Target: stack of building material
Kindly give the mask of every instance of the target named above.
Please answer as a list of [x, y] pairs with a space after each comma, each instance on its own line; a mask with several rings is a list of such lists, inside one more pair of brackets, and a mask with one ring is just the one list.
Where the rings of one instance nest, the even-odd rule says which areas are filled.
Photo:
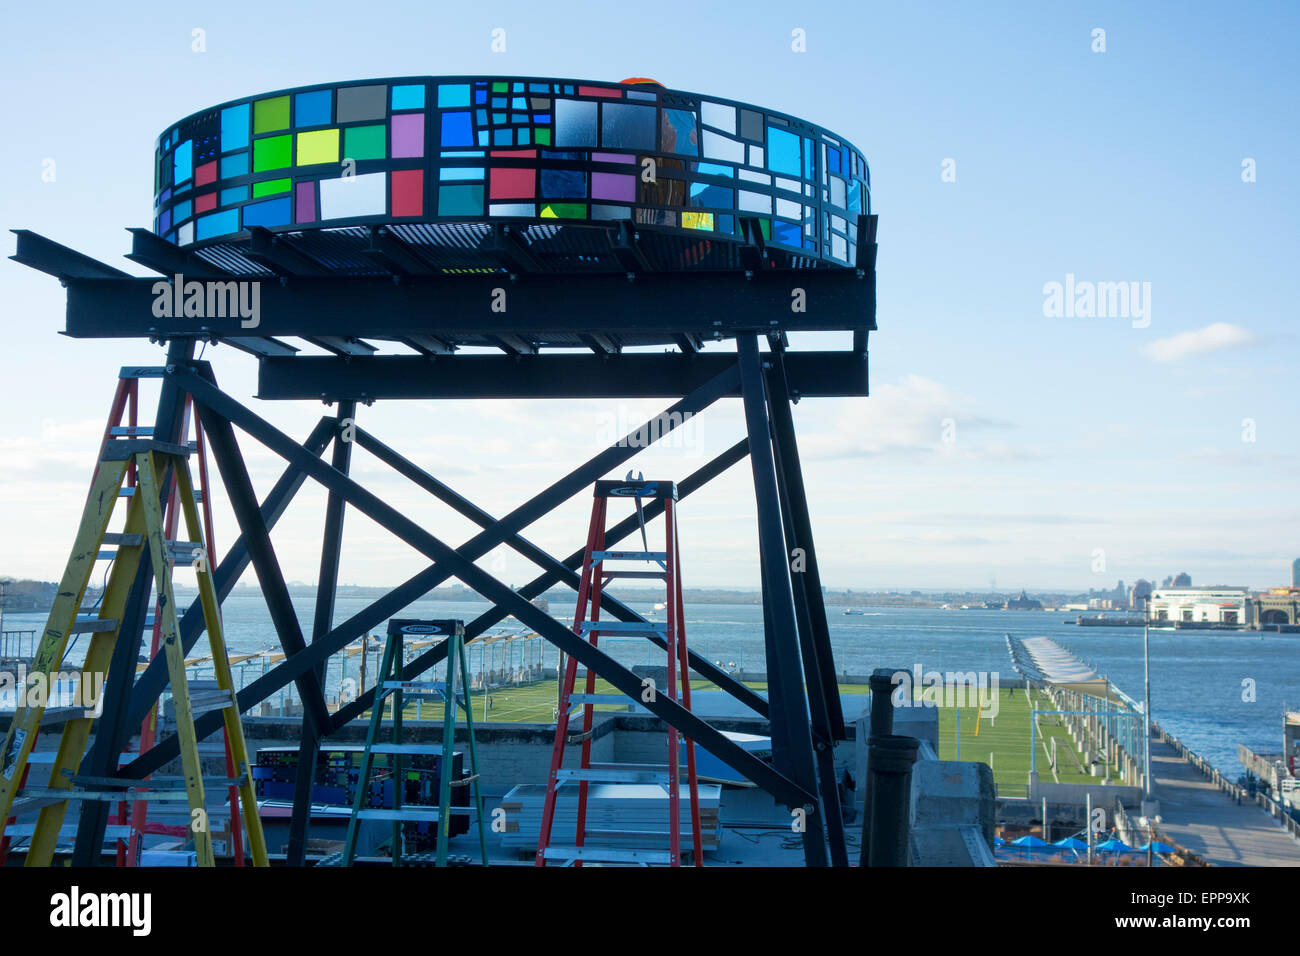
[[[620, 784], [590, 783], [589, 788], [586, 821], [586, 845], [637, 848], [668, 848], [668, 793], [665, 787], [655, 784]], [[535, 850], [538, 843], [545, 793], [545, 785], [519, 785], [504, 796], [499, 807], [505, 811], [505, 831], [502, 835], [502, 845], [507, 848]], [[558, 789], [553, 831], [555, 842], [571, 842], [576, 832], [579, 783], [567, 780]], [[699, 784], [702, 846], [706, 851], [716, 849], [720, 838], [719, 812], [721, 789], [719, 785]], [[691, 812], [689, 786], [683, 782], [679, 785], [681, 841], [683, 851], [691, 848]]]

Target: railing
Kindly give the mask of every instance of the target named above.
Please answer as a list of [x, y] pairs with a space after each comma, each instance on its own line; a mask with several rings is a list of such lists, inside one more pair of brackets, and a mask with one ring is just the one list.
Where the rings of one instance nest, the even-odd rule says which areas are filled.
[[[19, 630], [10, 630], [0, 631], [0, 659], [7, 658], [14, 658], [19, 659], [31, 657], [35, 654], [37, 629]], [[27, 647], [24, 653], [24, 643]]]

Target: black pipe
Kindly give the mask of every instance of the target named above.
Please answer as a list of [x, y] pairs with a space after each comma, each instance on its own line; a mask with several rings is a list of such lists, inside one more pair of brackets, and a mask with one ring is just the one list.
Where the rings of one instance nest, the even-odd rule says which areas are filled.
[[[893, 668], [876, 668], [868, 680], [870, 691], [870, 708], [868, 738], [891, 735], [893, 731], [893, 675], [899, 671]], [[868, 748], [866, 779], [860, 782], [864, 792], [860, 860], [862, 866], [869, 865], [871, 836], [872, 794], [870, 767], [871, 763], [871, 754]]]
[[868, 865], [874, 867], [902, 867], [908, 865], [910, 834], [910, 795], [912, 771], [920, 742], [917, 738], [892, 735], [872, 735], [869, 740], [869, 769], [867, 786], [871, 804], [871, 813], [868, 823], [871, 835]]

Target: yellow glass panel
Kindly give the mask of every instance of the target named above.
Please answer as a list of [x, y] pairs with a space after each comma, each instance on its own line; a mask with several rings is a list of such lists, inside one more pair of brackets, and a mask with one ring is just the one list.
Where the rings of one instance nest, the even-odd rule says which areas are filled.
[[297, 165], [307, 165], [323, 163], [337, 163], [339, 159], [339, 129], [326, 129], [297, 133]]

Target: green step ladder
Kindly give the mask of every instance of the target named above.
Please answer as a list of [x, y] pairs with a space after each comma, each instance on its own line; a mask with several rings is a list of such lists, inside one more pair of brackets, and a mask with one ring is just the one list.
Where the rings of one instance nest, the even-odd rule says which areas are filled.
[[[394, 866], [427, 865], [446, 866], [452, 814], [473, 814], [477, 819], [482, 865], [488, 865], [485, 818], [476, 757], [473, 714], [468, 695], [468, 668], [464, 650], [464, 626], [462, 621], [393, 619], [389, 624], [353, 806], [342, 853], [322, 861], [321, 865], [353, 866], [360, 822], [367, 819], [393, 821], [391, 853]], [[426, 638], [444, 635], [448, 644], [446, 681], [402, 681], [401, 676], [405, 636]], [[441, 697], [445, 701], [442, 745], [402, 743], [402, 714], [405, 697]], [[439, 794], [438, 805], [404, 804], [405, 757], [418, 755], [440, 755]], [[387, 756], [393, 779], [393, 808], [366, 808], [365, 804], [376, 754]], [[406, 822], [438, 823], [436, 853], [402, 854], [402, 825]], [[467, 724], [470, 776], [452, 781], [455, 730], [458, 706], [464, 710]], [[472, 805], [460, 807], [450, 805], [452, 787], [472, 787]], [[379, 740], [386, 702], [392, 700], [392, 741], [384, 744]], [[455, 688], [459, 676], [460, 695]]]

